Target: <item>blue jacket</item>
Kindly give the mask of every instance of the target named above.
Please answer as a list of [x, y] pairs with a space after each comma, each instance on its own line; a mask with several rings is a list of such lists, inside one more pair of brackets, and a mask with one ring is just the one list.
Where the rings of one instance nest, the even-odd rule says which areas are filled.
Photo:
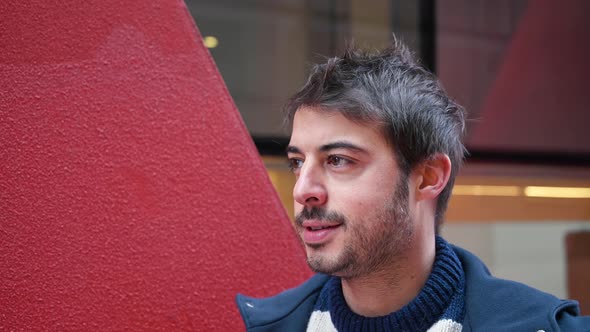
[[[532, 332], [543, 331], [547, 332], [564, 331], [590, 332], [590, 316], [579, 316], [579, 309], [577, 301], [561, 300], [551, 295], [516, 282], [496, 278], [491, 276], [485, 265], [474, 255], [463, 249], [453, 246], [454, 250], [461, 262], [465, 273], [466, 283], [466, 312], [463, 324], [463, 332], [505, 331]], [[317, 274], [301, 285], [272, 297], [263, 299], [255, 299], [238, 294], [236, 300], [247, 330], [252, 332], [273, 331], [305, 331], [316, 300], [323, 286], [329, 277], [325, 275]]]

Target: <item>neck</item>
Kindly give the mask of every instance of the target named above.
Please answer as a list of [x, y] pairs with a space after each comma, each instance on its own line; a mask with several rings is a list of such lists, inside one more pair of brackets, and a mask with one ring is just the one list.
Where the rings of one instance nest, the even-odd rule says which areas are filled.
[[346, 302], [353, 312], [366, 317], [374, 317], [387, 315], [400, 309], [417, 296], [427, 280], [431, 272], [435, 257], [435, 245], [434, 234], [428, 239], [413, 239], [413, 246], [404, 252], [404, 257], [397, 258], [394, 263], [384, 267], [370, 274], [354, 278], [342, 278], [342, 290]]

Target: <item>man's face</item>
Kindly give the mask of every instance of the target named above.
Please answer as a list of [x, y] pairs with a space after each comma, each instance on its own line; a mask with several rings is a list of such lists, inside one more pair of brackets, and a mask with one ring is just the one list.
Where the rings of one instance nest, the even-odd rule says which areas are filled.
[[409, 246], [413, 228], [408, 207], [409, 193], [406, 179], [399, 170], [392, 148], [386, 141], [377, 126], [352, 122], [337, 112], [326, 112], [308, 108], [301, 108], [295, 113], [292, 136], [288, 149], [289, 160], [297, 179], [294, 190], [296, 220], [295, 228], [305, 247], [309, 265], [314, 271], [349, 278], [357, 277], [381, 270], [396, 263]]

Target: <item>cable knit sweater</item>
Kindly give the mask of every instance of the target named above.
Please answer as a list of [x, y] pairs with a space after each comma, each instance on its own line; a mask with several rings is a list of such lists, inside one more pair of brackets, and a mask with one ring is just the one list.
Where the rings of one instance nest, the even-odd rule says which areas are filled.
[[346, 303], [343, 295], [340, 278], [332, 277], [321, 290], [308, 324], [307, 331], [311, 332], [320, 331], [401, 331], [458, 332], [462, 330], [462, 323], [464, 315], [464, 276], [461, 264], [452, 249], [444, 239], [437, 237], [436, 242], [436, 256], [432, 271], [420, 293], [409, 303], [397, 311], [385, 316], [375, 317], [365, 317], [352, 312]]

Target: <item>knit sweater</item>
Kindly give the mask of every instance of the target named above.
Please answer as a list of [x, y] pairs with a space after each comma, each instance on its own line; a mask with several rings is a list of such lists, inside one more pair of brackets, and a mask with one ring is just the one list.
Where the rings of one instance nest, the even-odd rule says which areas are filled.
[[409, 303], [397, 311], [385, 316], [375, 317], [363, 317], [350, 310], [343, 296], [340, 278], [332, 277], [322, 289], [315, 305], [307, 327], [308, 332], [323, 331], [381, 331], [436, 332], [461, 332], [464, 315], [464, 276], [461, 263], [449, 245], [444, 239], [437, 237], [436, 242], [436, 254], [432, 272], [418, 295]]

